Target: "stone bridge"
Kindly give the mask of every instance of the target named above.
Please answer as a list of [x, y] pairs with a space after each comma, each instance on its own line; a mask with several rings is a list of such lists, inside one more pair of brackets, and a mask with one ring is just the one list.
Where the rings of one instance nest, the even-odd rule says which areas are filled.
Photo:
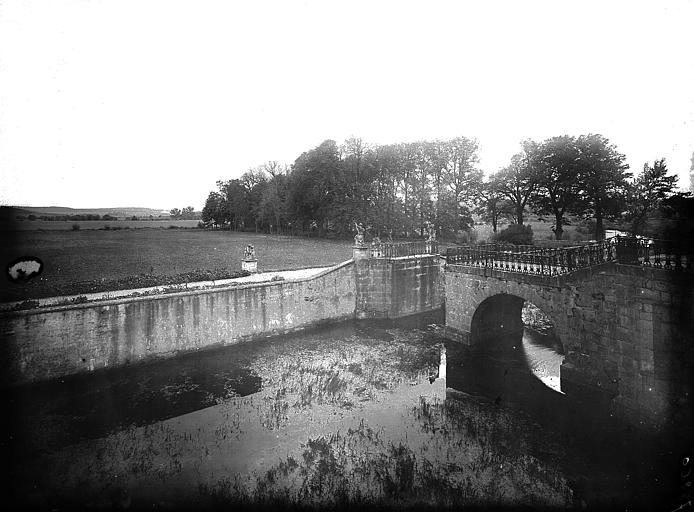
[[561, 389], [568, 395], [587, 397], [609, 404], [617, 414], [638, 421], [658, 424], [665, 419], [690, 421], [693, 364], [694, 320], [693, 278], [691, 261], [672, 248], [641, 242], [613, 239], [601, 243], [570, 249], [540, 249], [533, 247], [478, 246], [449, 249], [445, 273], [446, 325], [448, 336], [468, 344], [482, 343], [494, 336], [522, 332], [521, 310], [525, 301], [531, 302], [549, 316], [566, 353], [561, 369]]

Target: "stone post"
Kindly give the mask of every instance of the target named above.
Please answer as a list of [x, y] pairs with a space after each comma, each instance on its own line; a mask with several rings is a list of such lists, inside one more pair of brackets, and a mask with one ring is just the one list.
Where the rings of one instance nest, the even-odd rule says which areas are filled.
[[369, 257], [370, 248], [367, 246], [361, 246], [355, 245], [353, 248], [353, 258], [355, 262], [362, 261], [360, 260], [368, 259]]
[[364, 228], [361, 223], [357, 224], [355, 221], [355, 225], [357, 233], [354, 238], [355, 239], [355, 243], [353, 247], [353, 258], [355, 262], [357, 262], [369, 258], [370, 248], [365, 242], [364, 237]]
[[244, 257], [242, 261], [242, 270], [250, 272], [252, 274], [258, 272], [257, 263], [257, 259], [255, 255], [255, 251], [253, 246], [249, 244], [246, 247], [244, 251]]
[[438, 378], [442, 379], [446, 379], [446, 368], [447, 364], [446, 359], [446, 348], [444, 344], [441, 344], [440, 353], [440, 362], [439, 367]]

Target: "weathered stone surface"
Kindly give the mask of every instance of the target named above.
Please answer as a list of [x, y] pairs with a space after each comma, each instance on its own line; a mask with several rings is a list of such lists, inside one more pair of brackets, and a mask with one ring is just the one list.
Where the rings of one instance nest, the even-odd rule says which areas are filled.
[[219, 289], [108, 301], [2, 314], [2, 322], [6, 327], [0, 334], [0, 340], [6, 356], [2, 381], [3, 385], [33, 382], [195, 350], [211, 346], [236, 343], [245, 339], [295, 330], [324, 322], [353, 318], [355, 309], [355, 272], [351, 261], [315, 277], [296, 281], [279, 281]]
[[4, 351], [5, 370], [2, 374], [2, 385], [28, 383], [176, 354], [304, 328], [321, 323], [353, 318], [395, 318], [441, 308], [444, 300], [444, 288], [441, 269], [442, 260], [436, 255], [418, 256], [390, 259], [368, 257], [367, 251], [355, 247], [355, 259], [311, 278], [294, 281], [277, 281], [216, 289], [93, 302], [84, 304], [5, 313], [0, 314], [3, 328], [0, 332], [0, 346]]
[[390, 259], [384, 258], [374, 258], [357, 261], [355, 265], [356, 281], [356, 318], [396, 318], [441, 308], [444, 301], [441, 266], [441, 261], [438, 255], [423, 255], [414, 257]]
[[561, 373], [562, 390], [590, 389], [599, 390], [615, 402], [615, 410], [635, 420], [655, 423], [668, 417], [675, 406], [681, 411], [685, 402], [691, 406], [691, 376], [694, 372], [693, 360], [694, 320], [694, 291], [692, 275], [664, 270], [614, 264], [608, 264], [564, 276], [548, 278], [516, 274], [495, 270], [450, 266], [445, 273], [446, 291], [446, 331], [471, 344], [484, 338], [474, 334], [475, 326], [483, 328], [492, 321], [478, 323], [474, 316], [489, 310], [499, 319], [509, 313], [501, 308], [486, 308], [490, 304], [501, 304], [499, 297], [515, 296], [531, 302], [544, 311], [552, 320], [566, 353]]

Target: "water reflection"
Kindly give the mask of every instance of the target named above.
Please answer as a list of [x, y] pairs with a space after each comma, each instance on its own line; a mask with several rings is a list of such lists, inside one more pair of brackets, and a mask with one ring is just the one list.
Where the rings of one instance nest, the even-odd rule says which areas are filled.
[[562, 355], [550, 338], [530, 332], [471, 348], [447, 341], [447, 390], [430, 383], [438, 372], [441, 317], [415, 317], [401, 323], [347, 323], [323, 329], [232, 346], [144, 366], [110, 371], [15, 392], [10, 410], [16, 438], [12, 487], [27, 506], [120, 506], [111, 498], [126, 499], [136, 507], [258, 505], [299, 503], [369, 505], [379, 504], [444, 506], [517, 505], [564, 508], [582, 504], [628, 503], [634, 493], [646, 494], [642, 483], [652, 478], [657, 466], [644, 466], [630, 448], [620, 445], [593, 416], [578, 410], [570, 398], [544, 384], [557, 382]]
[[563, 349], [553, 333], [541, 333], [525, 327], [521, 345], [526, 364], [530, 371], [548, 387], [553, 390], [561, 393], [560, 378], [560, 367], [564, 358]]

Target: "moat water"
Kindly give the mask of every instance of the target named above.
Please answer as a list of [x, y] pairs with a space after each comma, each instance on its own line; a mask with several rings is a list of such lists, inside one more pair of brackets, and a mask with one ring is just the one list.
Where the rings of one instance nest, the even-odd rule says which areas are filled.
[[[48, 508], [213, 508], [231, 505], [264, 506], [353, 506], [386, 505], [397, 508], [472, 506], [523, 506], [557, 509], [593, 507], [671, 510], [681, 503], [678, 475], [682, 447], [645, 437], [601, 411], [574, 401], [559, 390], [559, 367], [564, 356], [557, 339], [527, 329], [522, 338], [500, 339], [473, 349], [442, 339], [441, 315], [426, 315], [394, 323], [344, 323], [320, 329], [210, 350], [149, 364], [111, 370], [11, 391], [9, 409], [11, 467], [10, 492], [22, 506]], [[447, 378], [444, 386], [437, 377], [441, 343], [447, 348]]]

